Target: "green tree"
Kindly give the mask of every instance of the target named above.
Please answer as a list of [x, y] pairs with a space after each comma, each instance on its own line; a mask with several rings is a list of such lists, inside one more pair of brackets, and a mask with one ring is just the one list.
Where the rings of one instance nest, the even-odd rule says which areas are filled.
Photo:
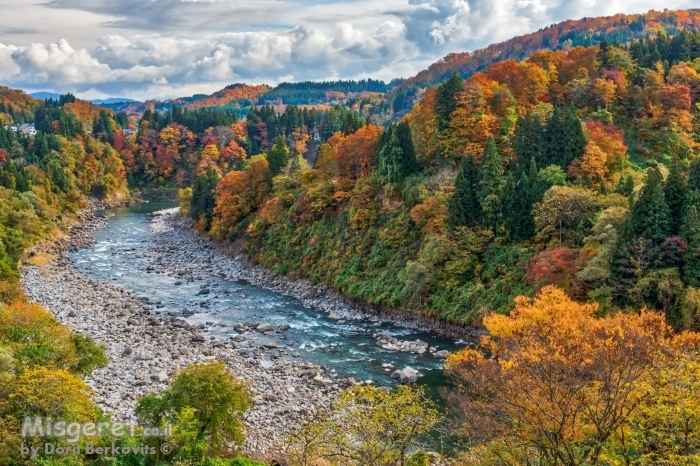
[[518, 219], [515, 211], [517, 202], [517, 183], [512, 171], [509, 171], [506, 176], [506, 180], [502, 192], [501, 201], [503, 217], [505, 232], [509, 237], [513, 238], [513, 233], [516, 228], [518, 223]]
[[206, 222], [206, 228], [210, 225], [213, 218], [213, 211], [216, 204], [215, 197], [215, 190], [219, 180], [218, 174], [209, 168], [206, 173], [196, 178], [192, 190], [192, 195], [190, 203], [190, 209], [189, 213], [190, 217], [196, 220], [204, 218]]
[[463, 81], [456, 73], [453, 73], [451, 77], [444, 83], [437, 88], [435, 97], [434, 110], [437, 117], [438, 125], [438, 130], [444, 130], [448, 126], [451, 115], [457, 107], [456, 94], [462, 89]]
[[135, 410], [138, 418], [145, 425], [159, 425], [170, 424], [175, 427], [175, 437], [178, 442], [179, 451], [175, 453], [176, 458], [186, 460], [201, 459], [208, 453], [227, 449], [229, 444], [243, 445], [245, 427], [241, 418], [251, 404], [252, 399], [246, 384], [233, 376], [223, 361], [212, 361], [202, 364], [192, 365], [177, 373], [169, 388], [159, 394], [150, 394], [140, 399]]
[[407, 122], [402, 122], [396, 125], [390, 125], [382, 139], [384, 143], [379, 156], [380, 161], [379, 165], [380, 173], [389, 183], [397, 183], [402, 181], [406, 177], [417, 171], [417, 164], [414, 146], [412, 140], [410, 128]]
[[569, 164], [575, 159], [580, 158], [584, 155], [586, 143], [585, 137], [581, 123], [572, 106], [567, 111], [563, 111], [556, 107], [554, 113], [548, 122], [546, 134], [547, 146], [547, 156], [546, 165], [555, 164], [566, 170]]
[[682, 218], [683, 207], [687, 196], [687, 188], [679, 159], [674, 157], [669, 174], [664, 185], [664, 193], [665, 199], [670, 211], [672, 232], [677, 234]]
[[574, 187], [554, 186], [545, 193], [543, 200], [533, 206], [533, 215], [539, 237], [546, 241], [557, 238], [560, 246], [565, 243], [577, 245], [581, 242], [587, 225], [595, 214], [596, 204], [596, 196], [594, 192], [588, 189], [580, 187]]
[[688, 181], [688, 190], [700, 190], [700, 158], [695, 158], [691, 163], [689, 168]]
[[279, 173], [281, 169], [287, 165], [289, 153], [289, 149], [287, 148], [282, 135], [279, 135], [273, 147], [267, 152], [266, 156], [269, 166], [269, 172], [271, 176], [275, 176]]
[[357, 386], [341, 392], [332, 412], [308, 424], [297, 434], [290, 438], [288, 450], [293, 465], [315, 465], [319, 459], [326, 459], [338, 464], [353, 466], [405, 465], [408, 458], [408, 453], [418, 440], [430, 432], [440, 420], [439, 413], [433, 404], [426, 399], [422, 390], [403, 385], [394, 390], [383, 391], [372, 386]]
[[647, 169], [645, 183], [640, 192], [639, 197], [633, 205], [628, 220], [622, 228], [621, 237], [621, 242], [628, 242], [634, 238], [643, 237], [658, 245], [671, 234], [671, 212], [665, 198], [661, 173], [657, 167]]
[[481, 215], [481, 207], [478, 201], [477, 194], [478, 166], [472, 153], [463, 162], [458, 171], [455, 180], [454, 189], [448, 204], [448, 227], [451, 229], [461, 226], [472, 227], [479, 219]]
[[512, 140], [512, 147], [515, 154], [515, 161], [516, 177], [522, 172], [527, 172], [533, 160], [542, 164], [543, 160], [543, 155], [542, 150], [544, 146], [545, 138], [544, 128], [539, 118], [529, 112], [523, 117], [519, 117], [515, 128]]
[[624, 196], [628, 197], [632, 195], [634, 191], [634, 179], [632, 175], [628, 175], [625, 177], [621, 177], [618, 185], [615, 190], [615, 192]]
[[683, 207], [683, 211], [681, 225], [684, 220], [688, 210], [690, 206], [695, 206], [697, 211], [700, 212], [700, 191], [696, 189], [693, 189], [688, 191]]
[[503, 173], [503, 169], [500, 156], [497, 151], [494, 139], [490, 136], [486, 144], [479, 173], [478, 194], [478, 198], [483, 214], [482, 213], [483, 224], [492, 231], [497, 232], [501, 219], [502, 208], [501, 203], [502, 193], [504, 185]]
[[532, 185], [528, 176], [523, 171], [516, 186], [515, 195], [515, 202], [512, 211], [508, 211], [511, 218], [511, 238], [516, 241], [529, 239], [534, 235], [535, 227], [534, 219], [532, 213], [533, 204]]
[[689, 285], [696, 287], [700, 286], [700, 217], [695, 205], [691, 205], [687, 210], [681, 232], [681, 236], [689, 244], [684, 258], [683, 273], [682, 277], [684, 282]]

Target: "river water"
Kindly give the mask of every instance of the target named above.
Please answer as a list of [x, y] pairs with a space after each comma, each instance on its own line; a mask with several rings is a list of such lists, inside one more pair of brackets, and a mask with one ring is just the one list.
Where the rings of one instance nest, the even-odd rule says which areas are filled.
[[[159, 256], [152, 250], [156, 245], [150, 229], [151, 213], [175, 205], [154, 202], [107, 210], [108, 226], [97, 234], [95, 243], [89, 248], [71, 253], [71, 259], [81, 271], [92, 278], [117, 284], [129, 291], [148, 297], [157, 304], [157, 313], [181, 313], [190, 324], [205, 324], [209, 334], [225, 341], [238, 334], [231, 327], [237, 323], [260, 321], [276, 326], [290, 324], [289, 330], [271, 337], [291, 354], [298, 353], [300, 358], [335, 370], [341, 376], [354, 376], [358, 381], [371, 380], [376, 384], [393, 386], [397, 383], [389, 377], [392, 370], [381, 366], [388, 363], [399, 370], [409, 365], [424, 375], [419, 381], [431, 395], [437, 396], [440, 388], [446, 384], [442, 369], [444, 363], [428, 354], [420, 355], [383, 349], [377, 345], [373, 335], [379, 331], [389, 332], [401, 340], [422, 340], [437, 348], [452, 351], [458, 348], [457, 343], [432, 333], [411, 330], [370, 319], [346, 321], [331, 319], [325, 313], [303, 306], [297, 299], [240, 281], [227, 280], [204, 271], [195, 278], [187, 280], [148, 270]], [[253, 332], [242, 344], [254, 348], [267, 340]], [[210, 295], [196, 295], [203, 285], [212, 290]]]

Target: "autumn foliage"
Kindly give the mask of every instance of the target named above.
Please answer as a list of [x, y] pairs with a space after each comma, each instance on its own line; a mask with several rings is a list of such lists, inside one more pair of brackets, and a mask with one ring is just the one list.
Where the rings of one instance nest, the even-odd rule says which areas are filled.
[[[527, 464], [527, 459], [540, 458], [553, 464], [572, 465], [608, 464], [641, 456], [646, 464], [675, 459], [688, 464], [700, 457], [700, 444], [681, 441], [683, 448], [677, 449], [670, 443], [655, 447], [649, 444], [645, 434], [656, 435], [653, 424], [676, 423], [671, 429], [685, 431], [684, 422], [697, 426], [700, 418], [693, 395], [697, 394], [697, 380], [678, 386], [673, 395], [665, 397], [666, 375], [679, 371], [687, 381], [689, 366], [700, 349], [700, 334], [675, 335], [660, 314], [643, 310], [638, 314], [618, 314], [602, 318], [595, 317], [597, 306], [593, 304], [579, 304], [569, 299], [563, 291], [553, 287], [544, 287], [534, 299], [519, 297], [510, 316], [493, 315], [483, 319], [490, 336], [482, 337], [482, 348], [491, 358], [485, 357], [481, 350], [465, 349], [449, 357], [445, 368], [458, 384], [453, 400], [466, 436], [484, 445], [471, 452], [469, 464]], [[666, 410], [684, 412], [684, 416], [668, 419], [657, 417]], [[667, 404], [657, 405], [657, 396], [663, 396]]]

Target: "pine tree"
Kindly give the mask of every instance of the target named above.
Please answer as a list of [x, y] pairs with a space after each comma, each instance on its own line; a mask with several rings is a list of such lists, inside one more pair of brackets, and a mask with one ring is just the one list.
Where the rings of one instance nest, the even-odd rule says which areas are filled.
[[687, 210], [681, 233], [682, 237], [688, 244], [688, 248], [685, 255], [682, 273], [684, 282], [689, 285], [696, 287], [700, 286], [700, 219], [696, 206], [692, 205]]
[[523, 117], [519, 117], [516, 126], [512, 140], [512, 145], [515, 155], [515, 163], [516, 175], [527, 171], [530, 166], [531, 160], [542, 162], [543, 158], [542, 147], [543, 149], [545, 138], [544, 129], [538, 117], [534, 116], [529, 112]]
[[665, 199], [661, 173], [657, 167], [648, 169], [644, 185], [640, 192], [639, 197], [634, 203], [630, 212], [629, 223], [622, 233], [623, 241], [629, 241], [639, 237], [643, 237], [657, 245], [661, 244], [665, 238], [671, 234], [671, 213]]
[[669, 174], [664, 185], [664, 191], [665, 199], [671, 213], [671, 227], [673, 233], [678, 233], [682, 218], [683, 208], [687, 195], [687, 188], [679, 159], [674, 157]]
[[273, 147], [267, 152], [266, 157], [269, 165], [269, 172], [271, 176], [276, 176], [284, 166], [286, 167], [288, 160], [289, 151], [285, 144], [283, 136], [279, 135]]
[[448, 227], [451, 229], [462, 226], [471, 227], [478, 221], [481, 215], [481, 211], [476, 192], [478, 173], [478, 167], [474, 157], [471, 153], [463, 162], [458, 171], [455, 180], [454, 189], [448, 204]]
[[390, 125], [385, 135], [381, 139], [384, 143], [379, 156], [380, 163], [379, 167], [381, 175], [390, 183], [397, 183], [417, 171], [417, 164], [416, 157], [409, 126], [407, 122], [403, 122], [396, 125]]
[[39, 135], [35, 138], [35, 147], [34, 151], [37, 156], [42, 159], [46, 157], [50, 154], [50, 150], [48, 140], [45, 134]]
[[403, 121], [397, 125], [396, 132], [399, 145], [403, 153], [403, 157], [401, 159], [401, 170], [404, 177], [405, 177], [417, 172], [418, 167], [415, 150], [412, 139], [410, 127], [407, 121]]
[[560, 109], [556, 108], [548, 123], [546, 135], [547, 147], [547, 155], [544, 167], [552, 164], [559, 165], [562, 169], [566, 170], [568, 166], [574, 159], [582, 157], [585, 151], [586, 141], [581, 123], [572, 106], [566, 112], [562, 112]]
[[614, 59], [613, 47], [606, 41], [602, 41], [599, 45], [599, 50], [596, 57], [599, 63], [599, 67], [602, 69], [608, 69], [614, 67], [613, 57]]
[[690, 206], [695, 206], [696, 210], [700, 211], [700, 190], [694, 189], [689, 191], [684, 203], [682, 216], [681, 223], [685, 223], [685, 217]]
[[700, 158], [695, 158], [691, 163], [689, 168], [688, 181], [688, 190], [700, 190]]
[[513, 217], [516, 221], [516, 225], [512, 233], [512, 239], [517, 240], [525, 240], [530, 238], [534, 235], [535, 229], [534, 219], [532, 213], [533, 202], [532, 193], [532, 184], [528, 176], [523, 172], [521, 175], [516, 188], [516, 200]]
[[190, 216], [197, 221], [201, 216], [206, 219], [207, 229], [213, 217], [213, 211], [216, 204], [215, 197], [215, 190], [219, 180], [218, 174], [209, 168], [206, 173], [201, 175], [195, 179], [193, 186], [190, 211]]
[[479, 203], [483, 212], [482, 217], [482, 223], [488, 228], [495, 232], [498, 230], [502, 215], [501, 198], [504, 184], [503, 173], [503, 169], [500, 156], [497, 151], [494, 139], [490, 136], [487, 141], [482, 159], [479, 173], [478, 194]]
[[615, 192], [624, 196], [628, 197], [632, 195], [634, 191], [634, 179], [631, 174], [625, 177], [621, 177], [618, 185], [615, 190]]
[[462, 89], [463, 81], [455, 72], [454, 74], [444, 83], [438, 87], [435, 96], [434, 111], [437, 117], [439, 130], [445, 129], [448, 125], [452, 112], [457, 108], [456, 98], [456, 94]]
[[561, 110], [559, 106], [555, 106], [553, 113], [547, 122], [545, 134], [545, 144], [543, 161], [537, 165], [544, 167], [554, 164], [559, 164], [560, 157], [560, 153], [562, 142], [565, 136], [563, 130], [562, 120], [563, 119]]
[[517, 183], [512, 171], [509, 171], [506, 177], [505, 184], [502, 191], [501, 202], [505, 232], [509, 237], [514, 239], [514, 233], [517, 227], [519, 221], [516, 210], [517, 200]]

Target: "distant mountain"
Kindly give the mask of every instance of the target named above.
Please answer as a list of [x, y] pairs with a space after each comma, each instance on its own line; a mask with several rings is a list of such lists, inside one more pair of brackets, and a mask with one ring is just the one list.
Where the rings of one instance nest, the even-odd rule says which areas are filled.
[[115, 111], [141, 116], [147, 108], [157, 111], [171, 110], [173, 106], [193, 109], [205, 107], [216, 108], [235, 112], [241, 117], [247, 114], [250, 107], [269, 104], [274, 105], [277, 111], [283, 111], [287, 105], [295, 105], [317, 107], [324, 107], [349, 104], [358, 100], [372, 96], [381, 96], [402, 81], [395, 80], [388, 84], [378, 80], [368, 79], [357, 81], [338, 81], [282, 83], [274, 87], [266, 85], [252, 85], [241, 83], [232, 84], [210, 95], [202, 94], [165, 100], [151, 100], [144, 102], [127, 99], [92, 100], [92, 102]]
[[[88, 101], [92, 103], [98, 105], [109, 105], [117, 103], [128, 103], [137, 102], [136, 100], [128, 98], [123, 98], [117, 97], [119, 98], [95, 99]], [[29, 94], [31, 96], [36, 99], [41, 100], [51, 99], [58, 100], [62, 94], [57, 93], [41, 91]]]
[[317, 105], [344, 104], [349, 100], [370, 93], [384, 93], [390, 90], [397, 82], [387, 83], [377, 80], [369, 79], [358, 81], [332, 81], [316, 82], [308, 81], [296, 83], [285, 82], [273, 87], [265, 85], [251, 85], [239, 83], [230, 85], [225, 88], [210, 95], [197, 95], [187, 98], [175, 99], [183, 102], [187, 108], [210, 107], [222, 107], [245, 114], [251, 106], [269, 104], [319, 106]]
[[100, 105], [109, 104], [124, 103], [128, 103], [137, 102], [137, 100], [126, 98], [109, 98], [107, 99], [94, 99], [89, 101], [93, 103], [93, 104]]
[[40, 100], [53, 99], [58, 100], [61, 94], [49, 92], [36, 92], [29, 94], [29, 95], [34, 98]]

